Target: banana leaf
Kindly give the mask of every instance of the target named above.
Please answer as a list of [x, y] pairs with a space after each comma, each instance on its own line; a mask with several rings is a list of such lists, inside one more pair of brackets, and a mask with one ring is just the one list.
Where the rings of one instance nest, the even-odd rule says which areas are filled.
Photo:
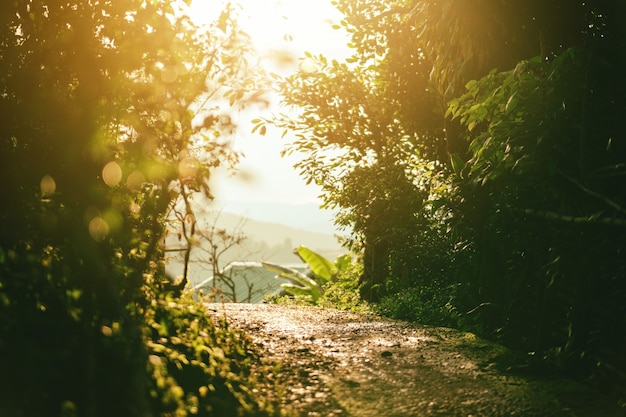
[[330, 281], [333, 272], [336, 268], [332, 262], [323, 256], [304, 246], [299, 246], [295, 251], [297, 255], [299, 255], [302, 260], [307, 263], [316, 277], [323, 283]]

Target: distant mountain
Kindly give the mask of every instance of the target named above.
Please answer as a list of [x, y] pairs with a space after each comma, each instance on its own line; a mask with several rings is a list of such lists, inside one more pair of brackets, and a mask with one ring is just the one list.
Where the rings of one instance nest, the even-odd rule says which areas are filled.
[[[267, 222], [256, 220], [224, 211], [220, 212], [214, 211], [198, 217], [198, 227], [202, 230], [208, 230], [212, 228], [224, 230], [228, 234], [244, 235], [246, 238], [241, 245], [229, 249], [222, 254], [219, 259], [219, 267], [223, 268], [231, 262], [238, 261], [268, 261], [281, 264], [299, 262], [299, 258], [293, 254], [293, 249], [301, 245], [306, 246], [332, 260], [347, 251], [339, 244], [338, 238], [330, 233], [320, 233], [292, 227], [278, 222]], [[192, 284], [196, 284], [212, 275], [208, 252], [210, 245], [206, 240], [200, 240], [199, 246], [193, 249], [190, 266], [189, 277]], [[167, 271], [174, 277], [182, 274], [183, 270], [182, 253], [168, 252], [169, 257]], [[166, 248], [175, 248], [180, 246], [177, 234], [170, 234], [166, 241]], [[217, 245], [221, 244], [218, 238]]]
[[205, 222], [209, 225], [214, 224], [231, 232], [238, 229], [244, 234], [252, 240], [264, 241], [270, 245], [282, 244], [288, 239], [292, 240], [295, 246], [304, 245], [316, 250], [335, 249], [340, 247], [337, 239], [332, 233], [317, 232], [291, 226], [287, 222], [277, 221], [261, 221], [244, 216], [223, 211], [211, 213], [205, 218], [200, 220]]
[[333, 222], [334, 213], [332, 211], [319, 208], [317, 204], [290, 204], [266, 202], [230, 202], [216, 203], [216, 208], [228, 213], [237, 214], [248, 218], [265, 222], [282, 224], [297, 229], [305, 230], [328, 234], [336, 234], [336, 229]]

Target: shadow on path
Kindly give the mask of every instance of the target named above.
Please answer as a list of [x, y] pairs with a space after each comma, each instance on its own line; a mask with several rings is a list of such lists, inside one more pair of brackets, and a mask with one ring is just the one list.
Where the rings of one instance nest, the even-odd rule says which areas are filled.
[[281, 382], [287, 385], [282, 404], [297, 415], [310, 416], [398, 417], [421, 416], [497, 417], [502, 416], [546, 417], [550, 416], [587, 417], [617, 417], [626, 415], [625, 410], [618, 409], [611, 401], [584, 385], [557, 375], [521, 375], [503, 371], [497, 365], [501, 359], [513, 357], [511, 352], [500, 346], [452, 329], [422, 326], [365, 315], [328, 309], [262, 304], [208, 304], [209, 311], [220, 318], [225, 314], [230, 324], [246, 331], [265, 352], [270, 360], [281, 363]]

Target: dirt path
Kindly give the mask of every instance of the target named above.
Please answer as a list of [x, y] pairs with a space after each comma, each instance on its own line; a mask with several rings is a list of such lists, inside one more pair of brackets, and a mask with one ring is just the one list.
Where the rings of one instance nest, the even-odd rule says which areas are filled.
[[626, 415], [624, 411], [613, 406], [612, 402], [582, 385], [555, 375], [539, 377], [503, 370], [516, 364], [503, 365], [501, 361], [514, 356], [502, 347], [486, 342], [471, 335], [449, 329], [428, 327], [335, 310], [260, 304], [208, 304], [209, 311], [218, 316], [225, 314], [231, 325], [244, 329], [267, 354], [270, 360], [281, 363], [280, 382], [289, 386], [282, 394], [285, 408], [303, 416], [403, 417], [408, 416], [460, 416], [464, 417], [529, 416], [615, 417]]

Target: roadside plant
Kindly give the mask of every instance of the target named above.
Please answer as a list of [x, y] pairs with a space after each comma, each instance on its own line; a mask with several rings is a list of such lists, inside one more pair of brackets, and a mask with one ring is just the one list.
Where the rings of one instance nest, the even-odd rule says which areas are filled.
[[372, 313], [372, 305], [362, 298], [360, 292], [360, 279], [363, 272], [363, 265], [359, 262], [352, 262], [349, 256], [345, 254], [345, 258], [350, 261], [345, 267], [337, 272], [328, 283], [324, 285], [322, 296], [317, 300], [316, 305], [323, 308], [329, 308], [349, 311], [363, 313]]
[[[164, 272], [163, 240], [168, 210], [196, 193], [211, 196], [207, 181], [213, 168], [237, 161], [229, 143], [235, 127], [229, 115], [252, 102], [247, 99], [257, 88], [256, 70], [246, 65], [253, 55], [232, 7], [225, 8], [217, 19], [203, 27], [196, 26], [185, 11], [189, 1], [177, 2], [128, 0], [110, 1], [39, 1], [2, 2], [0, 8], [0, 105], [4, 111], [0, 135], [0, 163], [3, 179], [0, 194], [9, 203], [0, 206], [0, 373], [0, 389], [0, 415], [75, 415], [108, 416], [185, 415], [176, 404], [164, 411], [155, 405], [161, 393], [180, 398], [180, 389], [153, 392], [146, 384], [150, 350], [142, 336], [153, 300], [176, 290]], [[219, 382], [235, 394], [247, 390], [246, 381], [237, 385], [222, 368], [218, 370], [226, 376]], [[215, 404], [229, 401], [211, 391], [202, 402]], [[190, 212], [184, 214], [190, 233], [194, 223]], [[222, 340], [207, 339], [216, 345]]]
[[292, 268], [268, 262], [261, 262], [265, 268], [278, 274], [277, 277], [290, 281], [281, 285], [281, 286], [287, 293], [293, 296], [299, 296], [314, 304], [322, 295], [323, 291], [323, 286], [329, 282], [334, 274], [346, 269], [351, 263], [349, 255], [343, 255], [337, 258], [334, 263], [321, 255], [304, 246], [300, 246], [293, 251], [304, 262], [309, 266], [309, 273], [304, 273]]
[[377, 303], [375, 308], [377, 312], [387, 317], [400, 320], [405, 320], [427, 325], [451, 327], [455, 327], [456, 323], [454, 319], [458, 313], [452, 312], [456, 287], [454, 286], [446, 286], [439, 282], [435, 281], [427, 285], [406, 288], [391, 295], [383, 297], [379, 303]]
[[[256, 395], [255, 391], [275, 376], [264, 377], [274, 373], [270, 363], [265, 363], [249, 337], [240, 331], [230, 328], [225, 318], [217, 319], [207, 315], [203, 304], [194, 301], [188, 292], [176, 298], [167, 295], [158, 295], [144, 311], [147, 325], [142, 331], [148, 355], [148, 383], [151, 407], [159, 415], [183, 416], [191, 414], [197, 416], [231, 415], [244, 416], [277, 416], [276, 397]], [[263, 372], [255, 372], [255, 366]], [[116, 327], [112, 331], [115, 338]]]

